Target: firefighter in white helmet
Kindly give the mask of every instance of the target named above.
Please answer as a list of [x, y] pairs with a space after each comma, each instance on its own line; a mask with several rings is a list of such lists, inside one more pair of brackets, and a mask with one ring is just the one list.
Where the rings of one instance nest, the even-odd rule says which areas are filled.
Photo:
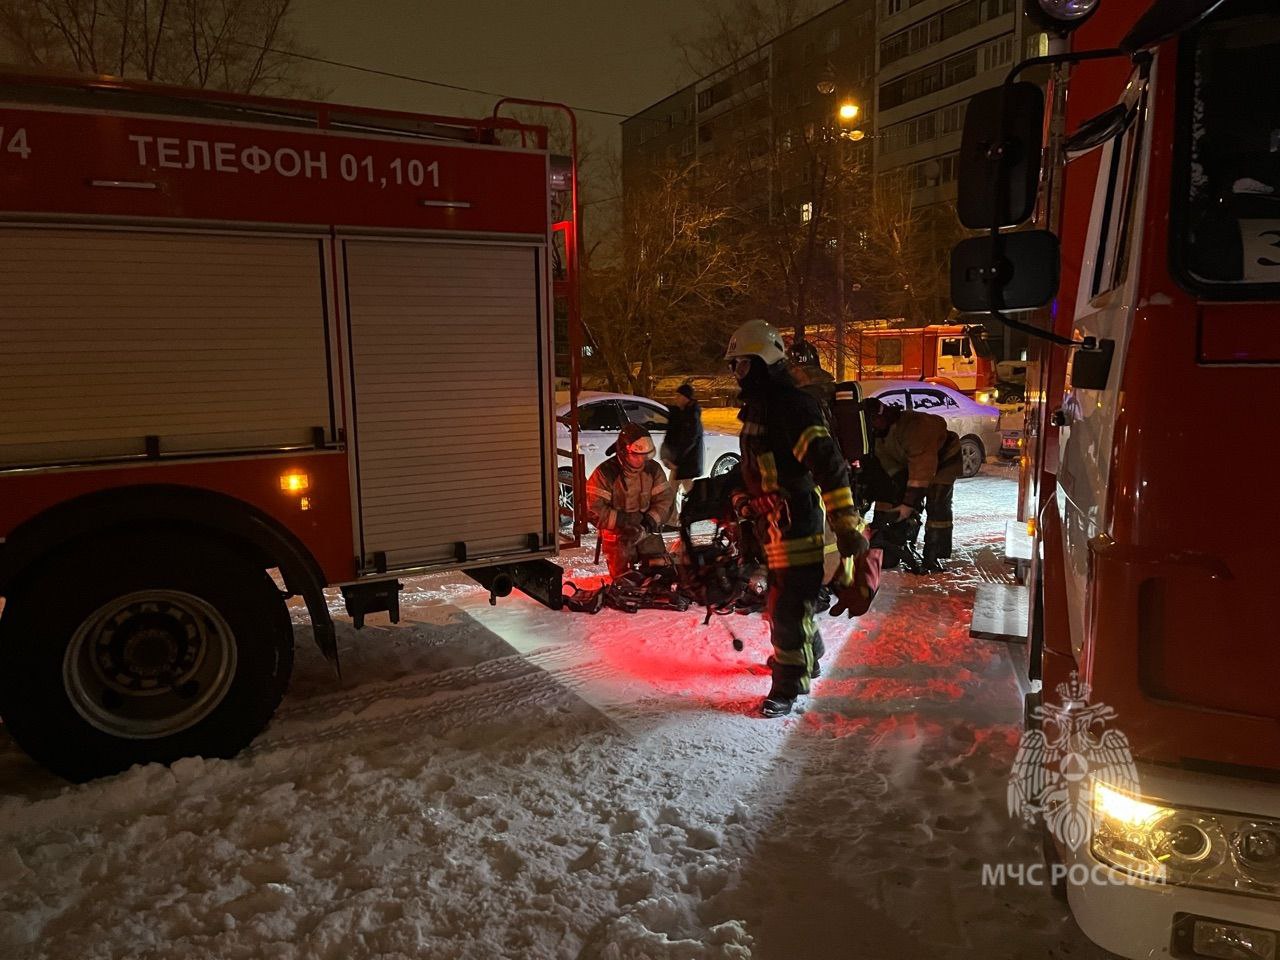
[[741, 387], [741, 445], [743, 487], [734, 498], [740, 515], [755, 521], [769, 569], [767, 606], [773, 646], [771, 688], [760, 709], [765, 716], [774, 717], [790, 713], [798, 696], [807, 692], [824, 650], [815, 619], [824, 574], [824, 512], [835, 533], [841, 556], [853, 558], [867, 551], [863, 520], [854, 506], [847, 465], [829, 431], [817, 400], [797, 387], [788, 372], [783, 341], [777, 330], [761, 319], [742, 324], [731, 338], [725, 356]]
[[606, 451], [612, 455], [598, 466], [588, 479], [586, 487], [587, 516], [597, 528], [611, 577], [615, 579], [627, 572], [635, 561], [636, 546], [645, 534], [659, 532], [673, 510], [674, 490], [662, 468], [654, 460], [655, 447], [648, 431], [638, 424], [628, 423], [621, 429], [616, 443]]

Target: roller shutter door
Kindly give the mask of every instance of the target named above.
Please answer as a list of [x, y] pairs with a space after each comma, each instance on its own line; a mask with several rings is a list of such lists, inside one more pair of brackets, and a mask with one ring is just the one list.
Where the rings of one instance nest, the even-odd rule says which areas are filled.
[[456, 561], [462, 543], [468, 560], [529, 549], [529, 534], [542, 538], [546, 529], [538, 257], [533, 247], [352, 240], [345, 243], [360, 512], [365, 566], [374, 566], [376, 554], [384, 555], [387, 570]]
[[161, 454], [223, 451], [299, 445], [311, 442], [313, 427], [332, 429], [323, 271], [320, 240], [111, 231], [3, 228], [0, 239], [0, 466], [143, 455], [148, 435], [157, 437]]

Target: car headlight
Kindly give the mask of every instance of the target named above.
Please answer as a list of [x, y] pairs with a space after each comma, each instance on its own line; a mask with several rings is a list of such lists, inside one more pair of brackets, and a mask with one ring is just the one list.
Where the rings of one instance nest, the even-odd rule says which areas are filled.
[[1097, 782], [1094, 787], [1093, 800], [1095, 826], [1091, 849], [1096, 859], [1119, 870], [1147, 880], [1210, 889], [1237, 891], [1280, 899], [1280, 821], [1263, 820], [1232, 813], [1177, 807], [1134, 796]]

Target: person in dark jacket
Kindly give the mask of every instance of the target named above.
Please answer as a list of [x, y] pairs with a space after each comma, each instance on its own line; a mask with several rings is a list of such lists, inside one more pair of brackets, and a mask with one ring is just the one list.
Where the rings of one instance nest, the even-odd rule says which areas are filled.
[[687, 495], [694, 479], [702, 475], [704, 463], [704, 440], [700, 406], [695, 398], [692, 385], [686, 382], [678, 386], [675, 402], [669, 409], [669, 424], [662, 448], [661, 458], [670, 472], [670, 478], [674, 486]]
[[815, 398], [819, 403], [830, 426], [833, 421], [833, 408], [835, 393], [835, 379], [831, 374], [821, 367], [819, 355], [815, 347], [806, 340], [799, 340], [792, 344], [787, 353], [791, 374], [798, 387]]
[[647, 429], [630, 422], [621, 429], [611, 456], [599, 465], [587, 480], [586, 501], [588, 518], [598, 531], [611, 578], [615, 578], [627, 572], [635, 561], [636, 545], [645, 534], [659, 532], [671, 514], [675, 493], [662, 469], [653, 459], [654, 445]]
[[924, 542], [924, 572], [942, 571], [941, 561], [951, 557], [952, 543], [954, 484], [963, 471], [959, 437], [940, 416], [919, 411], [908, 411], [870, 397], [864, 403], [864, 410], [875, 436], [875, 455], [888, 481], [877, 490], [874, 520], [877, 526], [898, 530], [893, 522], [909, 519], [923, 509], [927, 518]]
[[777, 330], [761, 319], [741, 325], [731, 339], [725, 356], [741, 387], [740, 436], [742, 487], [733, 497], [739, 515], [754, 522], [763, 545], [768, 571], [767, 609], [773, 646], [771, 690], [759, 708], [766, 718], [790, 714], [796, 699], [809, 690], [810, 679], [817, 674], [824, 647], [814, 618], [823, 583], [825, 546], [824, 510], [843, 558], [854, 558], [868, 551], [863, 519], [853, 504], [848, 466], [830, 432], [817, 400], [797, 387], [787, 369], [783, 344]]

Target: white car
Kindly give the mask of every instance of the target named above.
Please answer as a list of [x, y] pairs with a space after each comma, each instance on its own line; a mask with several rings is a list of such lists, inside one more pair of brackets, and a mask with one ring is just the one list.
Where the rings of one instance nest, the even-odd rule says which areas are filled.
[[977, 474], [988, 455], [995, 456], [1001, 450], [1000, 409], [980, 403], [950, 388], [938, 384], [915, 380], [866, 380], [862, 382], [863, 397], [875, 397], [887, 404], [941, 416], [948, 422], [948, 427], [960, 437], [962, 446], [963, 477], [969, 478]]
[[[584, 390], [579, 396], [579, 448], [585, 460], [585, 476], [589, 476], [607, 457], [606, 451], [615, 441], [624, 423], [633, 422], [645, 427], [651, 434], [656, 449], [660, 451], [668, 424], [668, 408], [659, 402], [638, 396]], [[733, 468], [741, 460], [738, 434], [704, 428], [704, 476], [721, 474]], [[570, 459], [562, 454], [570, 448], [570, 433], [567, 421], [569, 406], [566, 394], [557, 393], [557, 448], [562, 452], [559, 458], [561, 508], [572, 508], [572, 469]]]

